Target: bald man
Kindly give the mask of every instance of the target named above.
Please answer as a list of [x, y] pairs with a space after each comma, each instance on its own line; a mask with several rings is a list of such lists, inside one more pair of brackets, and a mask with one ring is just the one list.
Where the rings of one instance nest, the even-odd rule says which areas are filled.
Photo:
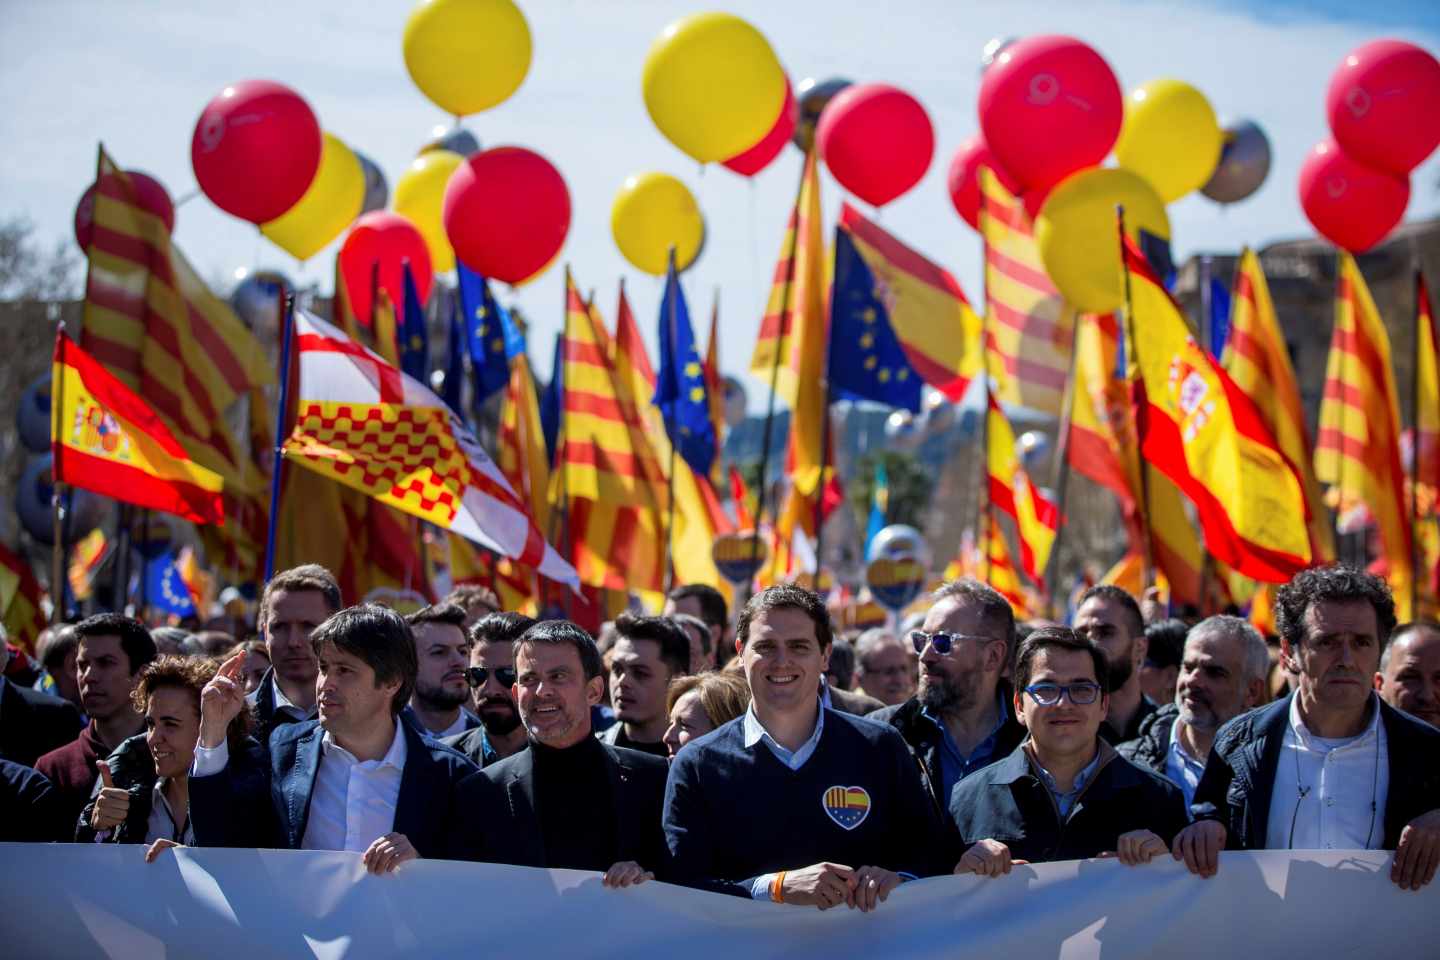
[[1440, 625], [1427, 622], [1415, 622], [1397, 628], [1383, 654], [1374, 681], [1375, 688], [1386, 703], [1440, 728]]

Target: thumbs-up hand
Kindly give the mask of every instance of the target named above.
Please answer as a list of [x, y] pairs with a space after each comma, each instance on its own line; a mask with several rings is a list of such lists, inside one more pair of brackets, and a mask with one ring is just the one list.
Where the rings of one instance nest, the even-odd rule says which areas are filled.
[[90, 826], [97, 831], [112, 829], [123, 823], [128, 813], [130, 802], [130, 795], [126, 790], [116, 787], [107, 761], [99, 760], [96, 765], [101, 785], [101, 789], [97, 795], [90, 815]]

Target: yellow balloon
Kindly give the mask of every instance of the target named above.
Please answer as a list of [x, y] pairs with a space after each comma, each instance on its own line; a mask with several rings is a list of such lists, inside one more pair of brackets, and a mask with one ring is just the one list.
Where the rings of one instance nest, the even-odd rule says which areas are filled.
[[442, 273], [455, 269], [455, 256], [442, 222], [442, 207], [446, 185], [453, 172], [465, 162], [465, 158], [456, 153], [444, 150], [430, 150], [417, 157], [395, 183], [393, 210], [410, 220], [417, 228], [425, 240], [434, 272]]
[[698, 254], [704, 237], [704, 222], [697, 202], [687, 187], [675, 177], [662, 173], [648, 172], [628, 177], [612, 204], [611, 222], [612, 234], [620, 251], [632, 265], [651, 275], [664, 275], [668, 268], [668, 255], [671, 245], [676, 248], [677, 269], [684, 270]]
[[1223, 145], [1223, 135], [1214, 111], [1205, 96], [1192, 85], [1169, 78], [1149, 81], [1131, 92], [1126, 99], [1124, 121], [1115, 151], [1119, 165], [1148, 180], [1166, 203], [1172, 202], [1204, 186], [1211, 178], [1219, 161]]
[[365, 180], [362, 166], [351, 149], [332, 134], [324, 133], [321, 158], [315, 177], [301, 199], [281, 216], [261, 226], [262, 234], [301, 261], [308, 259], [338, 237], [361, 212], [365, 193]]
[[687, 16], [669, 25], [651, 46], [643, 68], [643, 98], [653, 122], [672, 143], [701, 163], [725, 160], [754, 146], [769, 132], [784, 102], [786, 86], [783, 70], [766, 38], [746, 21], [729, 14], [712, 12]]
[[432, 102], [456, 117], [487, 110], [509, 98], [522, 83], [531, 61], [531, 35], [524, 16], [512, 0], [420, 0], [405, 24], [402, 55], [413, 82]]
[[1060, 182], [1046, 199], [1035, 222], [1035, 235], [1041, 259], [1051, 280], [1070, 305], [1083, 312], [1106, 313], [1123, 306], [1123, 283], [1115, 207], [1123, 205], [1127, 235], [1138, 240], [1139, 230], [1169, 240], [1171, 227], [1162, 200], [1150, 184], [1131, 171], [1114, 168], [1092, 168], [1075, 173]]

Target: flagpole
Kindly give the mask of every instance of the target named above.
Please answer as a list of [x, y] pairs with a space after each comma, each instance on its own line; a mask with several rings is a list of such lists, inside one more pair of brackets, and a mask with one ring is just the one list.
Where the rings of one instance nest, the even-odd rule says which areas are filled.
[[[667, 596], [674, 586], [673, 538], [675, 522], [675, 485], [676, 455], [678, 443], [674, 428], [674, 410], [679, 400], [678, 396], [670, 398], [671, 416], [667, 418], [666, 427], [669, 443], [666, 522], [664, 560], [664, 590]], [[678, 376], [675, 367], [678, 334], [676, 301], [678, 297], [679, 278], [676, 266], [676, 256], [675, 245], [670, 245], [668, 253], [668, 277], [674, 279], [675, 289], [670, 289], [667, 281], [666, 321], [669, 333], [669, 357], [661, 357], [670, 361], [671, 382]]]
[[1116, 204], [1116, 218], [1121, 257], [1124, 300], [1124, 331], [1127, 387], [1129, 392], [1131, 421], [1136, 447], [1136, 458], [1139, 469], [1141, 546], [1142, 550], [1142, 595], [1154, 582], [1154, 561], [1151, 541], [1150, 516], [1149, 468], [1141, 452], [1140, 412], [1134, 401], [1134, 375], [1140, 372], [1134, 322], [1130, 272], [1125, 263], [1125, 217], [1123, 205]]
[[147, 553], [149, 529], [150, 512], [148, 508], [141, 508], [141, 531], [140, 548], [143, 560], [140, 581], [139, 611], [137, 617], [142, 623], [146, 622], [146, 612], [148, 605], [148, 578], [150, 558]]
[[[991, 578], [991, 562], [988, 524], [990, 519], [987, 515], [989, 472], [988, 427], [990, 390], [989, 349], [989, 331], [990, 313], [988, 297], [988, 240], [983, 225], [979, 233], [981, 241], [981, 295], [984, 308], [981, 313], [980, 347], [981, 355], [981, 376], [985, 392], [982, 398], [978, 455], [980, 476], [976, 494], [976, 538], [983, 543], [983, 562], [984, 582], [989, 585]], [[981, 217], [985, 217], [984, 170], [983, 166], [977, 173], [981, 187]]]
[[1410, 552], [1411, 572], [1409, 585], [1411, 620], [1419, 620], [1418, 601], [1418, 584], [1420, 573], [1419, 541], [1417, 535], [1419, 523], [1418, 492], [1419, 466], [1421, 451], [1419, 368], [1419, 351], [1422, 343], [1421, 326], [1425, 319], [1420, 298], [1422, 290], [1422, 274], [1418, 261], [1414, 270], [1415, 282], [1415, 317], [1414, 326], [1416, 362], [1412, 367], [1411, 400], [1412, 439], [1410, 473], [1410, 494], [1409, 501], [1411, 526], [1410, 537]]
[[1078, 337], [1079, 326], [1082, 321], [1079, 311], [1072, 308], [1072, 339], [1068, 373], [1055, 450], [1056, 460], [1052, 484], [1055, 494], [1059, 514], [1055, 535], [1044, 580], [1048, 597], [1047, 608], [1053, 619], [1060, 566], [1059, 559], [1066, 527], [1066, 502], [1070, 472], [1070, 465], [1068, 455], [1075, 397]]
[[825, 492], [827, 487], [826, 472], [830, 468], [832, 383], [830, 372], [832, 353], [831, 333], [833, 329], [834, 289], [846, 289], [848, 281], [849, 259], [844, 260], [846, 276], [840, 276], [838, 272], [841, 268], [839, 255], [840, 228], [838, 224], [835, 229], [834, 260], [831, 298], [831, 311], [825, 332], [823, 366], [824, 386], [822, 406], [820, 469], [815, 497], [814, 514], [816, 567], [814, 581], [815, 592], [820, 593], [821, 573], [823, 565], [824, 528], [825, 512], [824, 508]]
[[[793, 209], [796, 213], [795, 236], [790, 248], [790, 256], [782, 287], [780, 302], [781, 314], [773, 352], [766, 417], [763, 428], [757, 505], [754, 536], [751, 540], [751, 560], [755, 560], [760, 528], [763, 524], [768, 496], [768, 470], [778, 387], [778, 379], [782, 361], [782, 346], [788, 345], [785, 311], [789, 302], [794, 279], [796, 254], [799, 241], [799, 223], [798, 212], [814, 148], [812, 147], [803, 161], [800, 181]], [[778, 533], [779, 507], [777, 502], [772, 527]]]
[[[556, 462], [560, 471], [560, 503], [559, 515], [564, 546], [562, 555], [574, 566], [573, 537], [569, 520], [568, 477], [564, 453], [567, 438], [565, 426], [567, 419], [565, 412], [565, 377], [568, 366], [568, 345], [563, 338], [561, 342], [562, 358], [559, 374], [561, 378], [559, 420], [557, 425]], [[569, 292], [574, 286], [568, 262], [565, 267], [561, 337], [565, 338], [568, 330]], [[574, 591], [568, 589], [563, 591], [566, 619], [571, 617]]]
[[[1211, 328], [1212, 320], [1212, 259], [1210, 255], [1201, 255], [1199, 262], [1199, 277], [1201, 310], [1198, 328], [1201, 343], [1206, 353], [1214, 356], [1213, 332]], [[1213, 557], [1208, 550], [1202, 550], [1202, 561], [1199, 600], [1199, 610], [1202, 617], [1209, 615], [1209, 602], [1212, 590], [1212, 583], [1215, 573]]]
[[294, 295], [281, 288], [283, 310], [279, 372], [279, 396], [276, 411], [273, 458], [264, 575], [264, 579], [267, 584], [274, 574], [284, 459], [284, 430], [290, 391], [290, 363], [294, 326]]
[[[64, 524], [62, 513], [62, 484], [53, 481], [51, 509], [54, 540], [52, 550], [51, 579], [51, 624], [59, 623], [63, 616], [65, 591], [63, 582], [65, 557]], [[58, 364], [58, 377], [52, 385], [51, 398], [52, 430], [52, 477], [56, 471], [55, 455], [62, 450], [61, 434], [63, 429], [62, 414], [66, 363]], [[66, 336], [62, 322], [57, 327], [57, 339]], [[59, 347], [65, 348], [62, 340]], [[87, 265], [87, 291], [88, 287], [88, 269]]]

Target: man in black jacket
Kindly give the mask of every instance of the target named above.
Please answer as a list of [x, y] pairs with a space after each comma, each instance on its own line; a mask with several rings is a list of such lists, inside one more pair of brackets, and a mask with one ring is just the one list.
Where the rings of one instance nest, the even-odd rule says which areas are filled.
[[603, 871], [606, 886], [625, 887], [652, 879], [663, 858], [664, 840], [659, 826], [668, 764], [659, 758], [601, 742], [592, 735], [590, 707], [599, 702], [603, 685], [601, 657], [590, 635], [569, 621], [555, 620], [534, 624], [515, 643], [515, 699], [531, 741], [529, 747], [462, 780], [458, 808], [464, 813], [454, 824], [456, 857], [524, 866]]
[[1395, 624], [1394, 604], [1384, 581], [1360, 571], [1336, 565], [1302, 571], [1277, 592], [1275, 610], [1284, 663], [1299, 679], [1294, 695], [1236, 718], [1219, 730], [1191, 809], [1196, 821], [1176, 838], [1173, 855], [1199, 876], [1215, 875], [1219, 849], [1396, 849], [1390, 879], [1403, 889], [1418, 889], [1431, 881], [1440, 862], [1440, 731], [1390, 707], [1373, 692], [1372, 681], [1383, 649]]
[[951, 796], [950, 813], [966, 848], [954, 872], [997, 876], [1008, 873], [1014, 860], [1037, 862], [1091, 858], [1113, 853], [1129, 866], [1144, 863], [1165, 852], [1187, 819], [1180, 791], [1164, 777], [1126, 761], [1097, 735], [1108, 706], [1106, 660], [1100, 648], [1063, 627], [1040, 627], [1022, 641], [1015, 661], [1015, 710], [1031, 736], [1014, 753], [963, 780]]
[[1218, 729], [1229, 720], [1264, 701], [1270, 659], [1264, 640], [1252, 625], [1238, 617], [1217, 614], [1189, 629], [1181, 651], [1176, 698], [1142, 721], [1138, 738], [1117, 746], [1118, 753], [1165, 776], [1182, 789], [1188, 805], [1192, 801]]
[[341, 607], [341, 592], [334, 575], [318, 564], [307, 564], [277, 573], [266, 585], [260, 600], [258, 627], [266, 642], [270, 665], [259, 687], [246, 699], [254, 713], [257, 740], [263, 746], [267, 744], [270, 732], [280, 725], [313, 719], [316, 715], [316, 662], [310, 639], [314, 630]]
[[1099, 646], [1106, 656], [1110, 708], [1099, 735], [1112, 746], [1133, 739], [1138, 735], [1140, 724], [1159, 707], [1142, 692], [1140, 671], [1148, 651], [1145, 623], [1138, 603], [1128, 592], [1112, 584], [1100, 584], [1087, 589], [1083, 594], [1074, 619], [1074, 631]]
[[9, 657], [4, 629], [0, 626], [0, 758], [25, 767], [33, 767], [39, 757], [76, 740], [84, 725], [78, 709], [66, 701], [13, 683], [2, 675]]
[[992, 588], [967, 577], [944, 584], [936, 592], [921, 629], [901, 639], [913, 645], [920, 659], [920, 677], [917, 695], [901, 704], [874, 712], [869, 719], [888, 723], [901, 734], [922, 768], [939, 811], [948, 810], [951, 790], [967, 775], [1011, 753], [1024, 737], [1024, 728], [1014, 719], [1001, 676], [1015, 645], [1015, 620], [1009, 603]]
[[514, 641], [538, 621], [514, 612], [496, 612], [484, 615], [469, 628], [470, 664], [466, 675], [471, 691], [473, 710], [480, 720], [480, 726], [455, 736], [443, 738], [441, 742], [460, 751], [478, 767], [482, 768], [527, 748], [528, 738], [514, 699], [515, 670], [514, 665]]

